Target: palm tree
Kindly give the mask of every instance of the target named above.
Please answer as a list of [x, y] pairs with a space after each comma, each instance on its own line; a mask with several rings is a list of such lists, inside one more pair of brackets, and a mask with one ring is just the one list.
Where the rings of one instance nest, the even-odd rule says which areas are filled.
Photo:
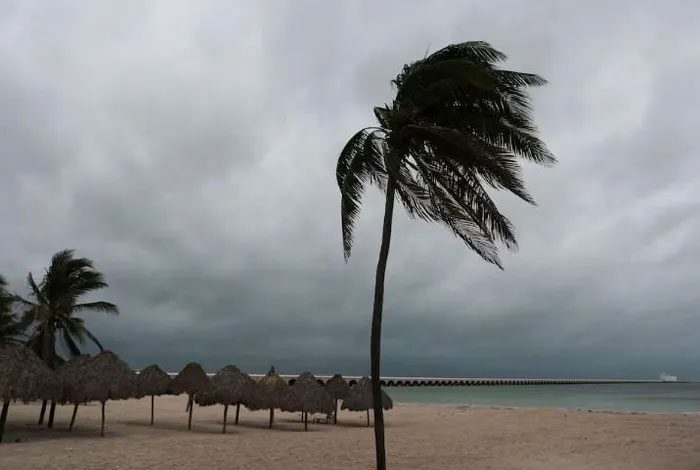
[[5, 342], [16, 341], [18, 336], [22, 333], [23, 329], [16, 314], [13, 312], [14, 296], [7, 291], [7, 284], [3, 276], [0, 274], [0, 344]]
[[[28, 343], [52, 370], [65, 361], [57, 352], [56, 345], [58, 337], [62, 340], [71, 356], [81, 355], [80, 346], [89, 338], [102, 352], [103, 347], [96, 337], [85, 327], [84, 320], [73, 314], [83, 311], [97, 311], [118, 315], [118, 309], [114, 304], [102, 301], [82, 303], [79, 299], [90, 293], [108, 286], [101, 272], [94, 269], [93, 262], [88, 258], [74, 258], [74, 250], [64, 250], [55, 254], [40, 283], [36, 283], [31, 271], [28, 275], [27, 280], [30, 292], [30, 300], [17, 297], [27, 308], [23, 316], [23, 323], [31, 327]], [[55, 402], [52, 402], [49, 418], [48, 426], [52, 428]], [[43, 402], [39, 423], [43, 422], [46, 402]]]
[[530, 103], [526, 87], [544, 85], [546, 81], [537, 75], [499, 69], [494, 65], [507, 59], [505, 55], [484, 42], [468, 42], [448, 46], [422, 59], [405, 66], [393, 82], [397, 93], [392, 103], [373, 109], [380, 126], [363, 128], [347, 142], [338, 159], [336, 175], [341, 194], [341, 219], [345, 260], [349, 259], [353, 240], [353, 228], [359, 214], [365, 183], [377, 185], [386, 195], [381, 247], [376, 272], [371, 339], [371, 370], [374, 407], [377, 469], [385, 470], [384, 427], [380, 388], [380, 347], [385, 273], [390, 244], [394, 203], [396, 195], [410, 217], [443, 224], [456, 236], [486, 261], [502, 268], [498, 255], [498, 241], [511, 250], [517, 247], [513, 227], [488, 194], [487, 188], [507, 190], [527, 202], [534, 204], [520, 176], [520, 161], [525, 160], [547, 165], [555, 163], [555, 158], [538, 137], [530, 113]]

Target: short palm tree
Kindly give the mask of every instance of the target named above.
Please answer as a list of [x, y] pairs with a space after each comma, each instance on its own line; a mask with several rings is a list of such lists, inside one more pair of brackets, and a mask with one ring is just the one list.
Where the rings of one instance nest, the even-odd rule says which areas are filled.
[[[58, 339], [62, 340], [71, 356], [81, 355], [80, 346], [89, 338], [102, 352], [103, 347], [94, 335], [85, 327], [84, 320], [74, 315], [83, 311], [97, 311], [118, 315], [118, 309], [114, 304], [102, 301], [80, 302], [82, 297], [94, 291], [107, 287], [103, 274], [94, 269], [93, 262], [88, 258], [74, 258], [74, 250], [64, 250], [55, 254], [40, 283], [36, 284], [33, 274], [29, 273], [27, 279], [31, 300], [17, 298], [26, 308], [22, 322], [30, 327], [28, 345], [34, 349], [51, 369], [61, 364], [64, 360], [57, 352], [56, 344]], [[52, 420], [55, 403], [52, 404], [48, 425], [52, 426]], [[40, 419], [41, 424], [45, 408], [44, 402]]]
[[505, 55], [484, 42], [468, 42], [448, 46], [420, 60], [406, 65], [393, 82], [397, 93], [392, 103], [373, 109], [379, 125], [362, 129], [347, 142], [338, 159], [336, 176], [341, 194], [341, 217], [344, 251], [347, 260], [351, 252], [354, 225], [359, 215], [364, 186], [368, 183], [378, 186], [386, 194], [382, 238], [376, 274], [371, 340], [371, 370], [374, 405], [377, 469], [385, 469], [384, 426], [380, 389], [380, 353], [385, 271], [389, 252], [395, 197], [399, 199], [409, 216], [442, 224], [487, 262], [502, 268], [496, 243], [501, 242], [510, 250], [517, 247], [512, 223], [499, 211], [486, 188], [509, 191], [530, 204], [534, 204], [520, 176], [520, 161], [527, 160], [546, 165], [555, 163], [555, 158], [537, 136], [531, 116], [527, 87], [543, 85], [546, 81], [537, 75], [500, 69], [494, 65], [507, 59]]
[[16, 314], [13, 312], [14, 296], [7, 291], [7, 284], [3, 276], [0, 274], [0, 344], [6, 342], [17, 341], [23, 330], [23, 329]]

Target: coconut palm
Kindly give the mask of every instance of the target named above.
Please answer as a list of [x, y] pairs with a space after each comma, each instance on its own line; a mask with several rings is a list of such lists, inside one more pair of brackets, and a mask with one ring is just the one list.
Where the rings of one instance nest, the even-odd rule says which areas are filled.
[[14, 296], [7, 291], [7, 284], [3, 276], [0, 274], [0, 344], [7, 342], [16, 341], [18, 336], [22, 333], [23, 329], [16, 314], [13, 312]]
[[[102, 352], [104, 349], [98, 340], [85, 326], [85, 321], [74, 314], [85, 311], [95, 311], [118, 315], [118, 308], [112, 303], [102, 301], [80, 302], [84, 296], [108, 286], [102, 273], [94, 269], [93, 262], [87, 258], [74, 258], [75, 250], [64, 250], [55, 254], [40, 283], [37, 284], [31, 272], [26, 276], [30, 294], [29, 299], [15, 298], [26, 306], [22, 321], [31, 327], [28, 343], [52, 369], [64, 362], [62, 357], [57, 353], [56, 344], [60, 337], [71, 356], [81, 355], [80, 346], [89, 338]], [[55, 401], [51, 407], [48, 425], [52, 428]], [[39, 422], [42, 423], [45, 407], [44, 402]]]
[[497, 241], [513, 250], [517, 245], [512, 223], [497, 209], [486, 188], [507, 190], [529, 203], [534, 203], [520, 176], [520, 161], [527, 160], [542, 164], [554, 164], [555, 158], [537, 136], [531, 116], [527, 87], [543, 85], [546, 81], [537, 75], [499, 69], [494, 65], [507, 59], [505, 55], [483, 42], [467, 42], [448, 46], [418, 61], [405, 65], [393, 82], [397, 92], [392, 103], [373, 109], [379, 125], [362, 129], [347, 142], [338, 159], [336, 176], [341, 194], [341, 217], [344, 252], [346, 261], [351, 253], [354, 225], [359, 215], [363, 190], [366, 183], [377, 185], [385, 194], [385, 207], [381, 245], [376, 273], [371, 340], [371, 371], [374, 394], [375, 436], [377, 468], [385, 470], [384, 429], [380, 393], [380, 346], [385, 274], [390, 245], [394, 202], [397, 196], [410, 217], [442, 224], [487, 262], [502, 268], [497, 251]]

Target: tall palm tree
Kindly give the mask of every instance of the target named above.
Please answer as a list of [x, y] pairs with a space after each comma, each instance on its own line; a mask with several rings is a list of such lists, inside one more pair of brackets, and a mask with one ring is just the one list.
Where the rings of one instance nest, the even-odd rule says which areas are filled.
[[[80, 346], [89, 338], [100, 350], [104, 350], [100, 342], [85, 326], [84, 320], [74, 315], [83, 311], [96, 311], [112, 314], [118, 314], [118, 309], [114, 304], [102, 301], [80, 302], [82, 297], [94, 291], [107, 287], [103, 274], [94, 269], [93, 262], [87, 258], [74, 258], [74, 250], [64, 250], [55, 254], [40, 283], [37, 284], [31, 272], [26, 276], [31, 300], [16, 298], [27, 307], [23, 316], [23, 323], [31, 327], [28, 343], [40, 356], [51, 369], [63, 363], [63, 358], [57, 353], [56, 342], [60, 338], [71, 356], [81, 355]], [[52, 427], [55, 402], [52, 402], [48, 425]], [[39, 422], [42, 423], [46, 404], [44, 402]]]
[[406, 65], [392, 83], [397, 91], [392, 103], [373, 109], [379, 126], [363, 128], [347, 142], [338, 159], [336, 175], [341, 194], [341, 219], [345, 259], [349, 259], [353, 240], [353, 228], [359, 214], [365, 183], [377, 185], [386, 194], [381, 246], [376, 273], [371, 339], [371, 370], [374, 405], [377, 469], [385, 470], [384, 426], [380, 389], [380, 346], [385, 274], [390, 245], [395, 196], [401, 202], [410, 217], [442, 224], [487, 262], [502, 268], [498, 255], [498, 241], [511, 250], [517, 247], [513, 227], [490, 197], [487, 188], [509, 191], [528, 203], [534, 204], [520, 176], [520, 164], [523, 159], [546, 165], [555, 163], [555, 158], [538, 136], [530, 114], [530, 103], [526, 88], [546, 84], [545, 80], [537, 75], [500, 69], [495, 66], [507, 57], [484, 42], [467, 42], [448, 46], [420, 60]]
[[4, 342], [15, 341], [22, 334], [23, 329], [16, 314], [13, 312], [14, 296], [7, 291], [7, 284], [3, 276], [0, 274], [0, 345]]

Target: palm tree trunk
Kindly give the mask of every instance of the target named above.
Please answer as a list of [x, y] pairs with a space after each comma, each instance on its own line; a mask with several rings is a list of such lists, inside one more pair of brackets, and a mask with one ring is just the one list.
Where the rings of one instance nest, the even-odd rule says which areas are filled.
[[77, 402], [75, 405], [74, 403], [74, 407], [71, 419], [68, 430], [71, 431], [74, 425], [75, 420], [77, 413], [79, 404], [78, 406]]
[[188, 414], [189, 412], [188, 419], [188, 430], [191, 430], [192, 416], [193, 401], [193, 397], [190, 393], [188, 401]]
[[381, 246], [379, 256], [376, 273], [373, 312], [371, 331], [371, 381], [373, 397], [374, 425], [376, 460], [376, 470], [386, 470], [384, 423], [381, 395], [380, 374], [381, 346], [381, 332], [384, 294], [384, 283], [390, 245], [395, 192], [395, 181], [394, 172], [390, 169], [388, 174]]
[[236, 405], [236, 411], [235, 420], [235, 424], [238, 425], [239, 421], [240, 403], [239, 401]]
[[101, 437], [104, 437], [105, 416], [105, 401], [102, 401], [101, 404]]
[[227, 419], [228, 407], [230, 406], [227, 404], [224, 405], [223, 422], [223, 426], [222, 433], [226, 433]]
[[337, 424], [338, 405], [338, 399], [335, 399], [334, 404], [335, 402], [334, 420], [334, 424]]
[[47, 424], [48, 429], [49, 428], [53, 428], [54, 419], [56, 406], [56, 402], [52, 399], [49, 412], [49, 416]]
[[153, 426], [154, 424], [154, 395], [151, 395], [151, 412], [150, 425]]
[[303, 413], [304, 417], [304, 430], [307, 431], [308, 431], [308, 412], [305, 412]]
[[10, 402], [8, 399], [7, 401], [3, 401], [2, 411], [0, 415], [0, 442], [2, 442], [3, 433], [9, 408]]
[[43, 425], [45, 415], [47, 404], [47, 400], [42, 400], [42, 405], [40, 413], [40, 416], [38, 421], [38, 425]]
[[269, 424], [269, 428], [272, 428], [274, 417], [274, 407], [270, 407]]

